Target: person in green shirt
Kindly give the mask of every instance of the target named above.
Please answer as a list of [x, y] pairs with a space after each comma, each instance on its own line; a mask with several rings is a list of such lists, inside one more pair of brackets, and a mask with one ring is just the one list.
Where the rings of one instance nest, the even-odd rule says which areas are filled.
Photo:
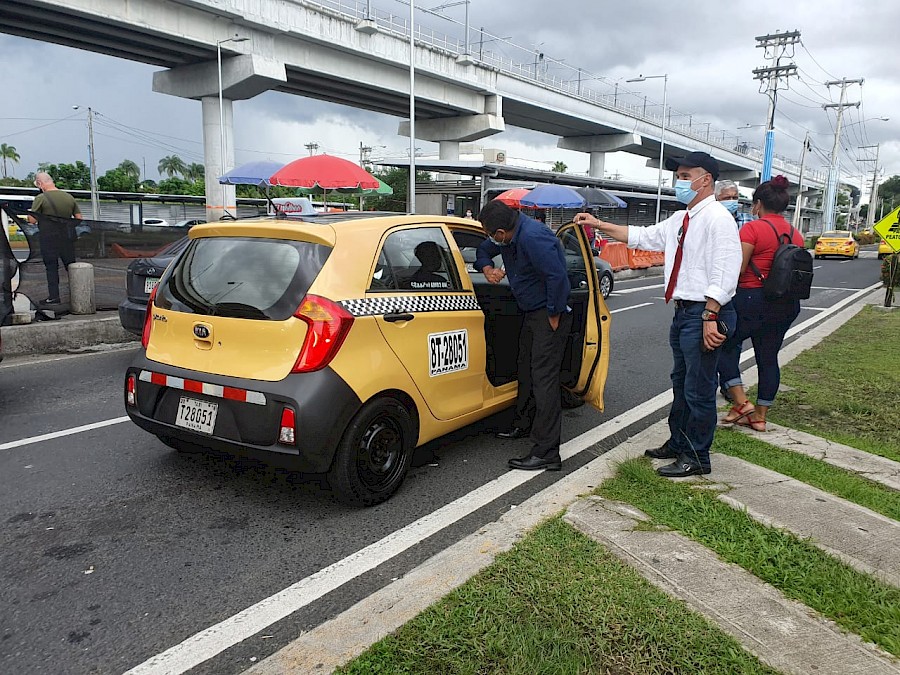
[[[51, 306], [60, 304], [58, 259], [67, 267], [76, 260], [73, 242], [69, 235], [69, 229], [66, 225], [44, 219], [39, 222], [34, 216], [29, 216], [28, 221], [39, 224], [39, 239], [42, 257], [45, 266], [49, 293], [48, 298], [39, 302], [40, 306]], [[57, 188], [51, 176], [44, 172], [38, 172], [35, 177], [34, 185], [42, 191], [35, 199], [31, 208], [31, 212], [62, 218], [71, 218], [82, 219], [82, 215], [74, 197]]]

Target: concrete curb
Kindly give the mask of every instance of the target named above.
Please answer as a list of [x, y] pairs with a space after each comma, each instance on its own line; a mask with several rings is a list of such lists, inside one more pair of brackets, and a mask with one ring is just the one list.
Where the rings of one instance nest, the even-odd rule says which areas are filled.
[[10, 326], [2, 328], [4, 356], [65, 353], [103, 344], [116, 344], [136, 341], [136, 337], [122, 328], [117, 313], [107, 316], [95, 316], [91, 318], [74, 318], [70, 316], [56, 321], [44, 321], [23, 325]]

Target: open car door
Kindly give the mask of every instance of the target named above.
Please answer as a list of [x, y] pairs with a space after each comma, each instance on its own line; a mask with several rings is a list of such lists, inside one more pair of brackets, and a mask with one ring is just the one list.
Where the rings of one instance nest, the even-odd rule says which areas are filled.
[[557, 235], [563, 246], [571, 289], [569, 303], [573, 316], [572, 329], [567, 341], [563, 362], [561, 377], [562, 384], [573, 394], [601, 411], [603, 410], [603, 393], [608, 372], [609, 350], [610, 314], [600, 292], [598, 275], [594, 264], [593, 253], [583, 227], [570, 223], [559, 228]]

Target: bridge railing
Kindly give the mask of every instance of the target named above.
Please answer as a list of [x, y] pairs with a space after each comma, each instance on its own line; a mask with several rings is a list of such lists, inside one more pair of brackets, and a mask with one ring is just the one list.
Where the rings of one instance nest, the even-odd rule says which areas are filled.
[[[416, 23], [416, 41], [432, 48], [457, 56], [465, 54], [485, 66], [507, 75], [528, 81], [538, 86], [570, 96], [662, 128], [664, 114], [666, 130], [694, 140], [709, 147], [744, 155], [761, 165], [763, 158], [762, 151], [727, 130], [712, 129], [712, 123], [694, 121], [694, 114], [677, 111], [670, 106], [664, 111], [656, 112], [663, 106], [640, 93], [622, 88], [619, 83], [547, 57], [537, 47], [524, 47], [484, 31], [469, 29], [469, 40], [452, 37]], [[372, 20], [381, 31], [406, 39], [410, 36], [408, 15], [400, 15], [373, 6], [371, 2], [359, 0], [318, 0], [311, 3], [327, 8], [354, 21]], [[789, 158], [777, 155], [773, 159], [773, 169], [799, 174], [799, 163]], [[806, 182], [825, 182], [825, 172], [805, 170]], [[613, 93], [585, 86], [585, 82], [599, 82]], [[443, 19], [460, 24], [445, 15], [438, 15]], [[485, 50], [484, 44], [496, 45]], [[423, 7], [422, 11], [435, 13]]]

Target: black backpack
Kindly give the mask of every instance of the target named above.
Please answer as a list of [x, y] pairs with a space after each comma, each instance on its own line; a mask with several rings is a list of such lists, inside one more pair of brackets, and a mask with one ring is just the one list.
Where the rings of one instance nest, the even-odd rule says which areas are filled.
[[769, 224], [776, 235], [779, 245], [774, 255], [771, 268], [767, 276], [763, 276], [758, 268], [751, 260], [749, 266], [762, 283], [764, 297], [771, 301], [783, 301], [809, 299], [813, 275], [813, 259], [808, 250], [793, 243], [794, 228], [791, 226], [789, 234], [779, 234], [774, 225], [766, 219], [762, 219]]

